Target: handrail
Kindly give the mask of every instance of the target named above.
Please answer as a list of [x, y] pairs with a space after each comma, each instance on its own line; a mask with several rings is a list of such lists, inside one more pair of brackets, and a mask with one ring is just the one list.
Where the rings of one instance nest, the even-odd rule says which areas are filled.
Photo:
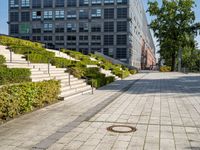
[[[68, 77], [68, 83], [70, 87], [71, 85], [71, 72], [70, 68], [69, 68], [65, 65], [62, 63], [58, 62], [58, 64], [64, 68], [66, 68], [67, 71], [69, 76]], [[48, 60], [48, 68], [47, 68], [49, 76], [50, 76], [51, 68], [50, 69], [52, 59], [51, 58], [51, 57], [46, 56]], [[26, 57], [27, 59], [26, 60], [28, 65], [32, 64], [31, 63], [30, 58], [29, 54], [30, 56], [30, 51], [31, 50], [27, 49], [27, 54], [26, 52], [27, 57]], [[12, 51], [13, 53], [12, 49], [8, 49], [10, 50], [10, 63], [14, 62], [13, 61], [13, 56]], [[88, 81], [91, 80], [92, 94], [94, 94], [94, 92], [93, 79], [87, 79]], [[37, 51], [38, 54], [43, 54], [39, 51]], [[71, 58], [70, 61], [72, 61]]]

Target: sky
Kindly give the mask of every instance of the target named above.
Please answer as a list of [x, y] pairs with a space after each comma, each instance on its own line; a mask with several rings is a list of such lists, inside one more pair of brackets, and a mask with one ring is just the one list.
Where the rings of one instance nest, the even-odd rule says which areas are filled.
[[[8, 34], [8, 27], [7, 23], [8, 19], [8, 0], [0, 0], [0, 33], [3, 34]], [[195, 10], [196, 17], [196, 21], [199, 22], [200, 22], [200, 0], [195, 0], [195, 2], [197, 6], [194, 10]], [[145, 10], [147, 10], [148, 6], [147, 5], [148, 0], [143, 0], [143, 2]], [[198, 43], [199, 43], [198, 47], [200, 48], [200, 36], [199, 36], [196, 38], [197, 42]], [[152, 16], [151, 18], [147, 12], [147, 17], [149, 24], [150, 22], [152, 18]], [[158, 0], [160, 4], [162, 1], [162, 0]], [[156, 41], [155, 37], [154, 40], [155, 41]]]

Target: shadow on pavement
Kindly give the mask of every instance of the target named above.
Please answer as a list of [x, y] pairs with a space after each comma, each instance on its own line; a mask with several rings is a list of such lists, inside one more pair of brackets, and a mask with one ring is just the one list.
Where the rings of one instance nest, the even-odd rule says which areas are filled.
[[[200, 94], [200, 76], [191, 76], [190, 75], [186, 76], [166, 79], [142, 79], [137, 82], [132, 86], [131, 90], [126, 91], [126, 93], [135, 94], [142, 94], [161, 93], [175, 93], [194, 94]], [[117, 90], [116, 86], [121, 86], [122, 83], [128, 84], [132, 82], [131, 80], [119, 80], [121, 81], [116, 81], [116, 82], [105, 87], [98, 89], [101, 90]]]

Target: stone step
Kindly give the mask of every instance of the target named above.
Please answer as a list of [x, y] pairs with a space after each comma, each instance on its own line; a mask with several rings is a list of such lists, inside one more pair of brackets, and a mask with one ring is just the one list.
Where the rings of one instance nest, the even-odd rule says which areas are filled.
[[32, 82], [38, 82], [46, 80], [51, 80], [53, 78], [49, 77], [43, 77], [41, 78], [36, 78], [32, 79]]
[[35, 74], [33, 75], [32, 73], [31, 78], [34, 79], [46, 77], [44, 78], [48, 77], [46, 78], [50, 77], [49, 74]]
[[81, 95], [89, 93], [92, 93], [92, 90], [90, 89], [82, 91], [77, 91], [76, 93], [69, 95], [65, 96], [64, 99], [65, 100], [69, 100], [67, 99], [71, 98]]
[[18, 65], [14, 66], [15, 65], [7, 65], [8, 68], [24, 68], [31, 69], [31, 67], [27, 65], [28, 66], [22, 66]]
[[78, 88], [73, 88], [72, 90], [72, 88], [61, 92], [60, 97], [66, 97], [66, 96], [71, 94], [72, 93], [83, 91], [87, 90], [91, 90], [93, 89], [89, 86], [85, 86]]
[[[68, 82], [69, 76], [68, 74], [60, 76], [56, 75], [56, 76], [51, 74], [51, 76], [56, 78], [58, 80], [62, 80], [60, 81], [65, 82], [63, 80], [67, 79]], [[74, 78], [74, 76], [70, 75], [70, 80]]]
[[[74, 78], [70, 78], [70, 84], [77, 84], [85, 82], [85, 80], [81, 80], [73, 77]], [[63, 84], [64, 85], [69, 83], [69, 79], [63, 79], [62, 81], [61, 79], [61, 84]]]

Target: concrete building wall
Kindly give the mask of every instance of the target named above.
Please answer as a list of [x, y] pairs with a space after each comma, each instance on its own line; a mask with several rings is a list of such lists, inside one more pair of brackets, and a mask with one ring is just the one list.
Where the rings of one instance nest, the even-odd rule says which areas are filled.
[[[142, 54], [142, 42], [144, 37], [148, 44], [152, 42], [148, 34], [147, 24], [144, 21], [146, 18], [144, 10], [140, 0], [69, 0], [63, 0], [64, 4], [57, 7], [57, 0], [52, 0], [52, 6], [46, 7], [44, 6], [47, 4], [46, 0], [23, 0], [23, 5], [21, 0], [9, 0], [9, 34], [12, 36], [18, 37], [35, 41], [39, 41], [45, 43], [49, 47], [57, 49], [63, 48], [75, 50], [85, 53], [85, 54], [96, 51], [101, 52], [109, 56], [129, 64], [138, 68], [141, 68]], [[69, 23], [76, 24], [76, 32], [70, 32], [69, 27]], [[92, 29], [93, 23], [101, 27], [100, 31], [93, 31]], [[113, 24], [113, 30], [105, 30], [105, 24], [109, 24]], [[88, 14], [88, 18], [82, 19], [81, 16], [82, 9]], [[56, 17], [57, 11], [64, 11], [64, 15], [60, 18]], [[89, 24], [86, 26], [82, 27], [89, 30], [85, 32], [82, 32], [81, 23]], [[69, 18], [69, 12], [75, 12], [76, 18]], [[126, 23], [126, 29], [119, 30], [119, 26]], [[41, 7], [35, 8], [33, 4], [37, 4], [41, 2]], [[73, 3], [76, 2], [76, 6], [68, 6], [69, 2]], [[106, 12], [110, 12], [111, 15], [114, 9], [113, 16], [109, 17]], [[63, 25], [64, 28], [58, 32], [58, 26], [62, 27]], [[99, 12], [96, 17], [94, 15], [95, 10]], [[82, 1], [86, 3], [84, 5], [80, 5]], [[49, 28], [48, 33], [45, 28]], [[112, 35], [113, 37], [113, 43], [112, 40]]]

